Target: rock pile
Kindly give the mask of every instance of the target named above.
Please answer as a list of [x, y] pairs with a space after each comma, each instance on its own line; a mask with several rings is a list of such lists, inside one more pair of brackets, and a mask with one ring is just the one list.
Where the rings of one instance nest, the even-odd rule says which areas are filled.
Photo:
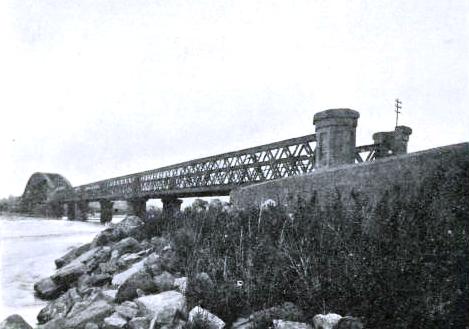
[[[69, 328], [83, 329], [100, 328], [108, 329], [125, 328], [136, 329], [165, 326], [169, 328], [181, 327], [187, 316], [187, 307], [182, 288], [187, 284], [187, 279], [167, 270], [178, 261], [169, 241], [163, 238], [143, 239], [143, 221], [136, 216], [128, 216], [121, 222], [99, 233], [92, 242], [75, 249], [56, 260], [57, 270], [51, 277], [42, 280], [35, 284], [34, 289], [39, 297], [51, 300], [47, 306], [41, 310], [38, 316], [39, 327], [44, 329]], [[177, 279], [178, 285], [174, 285]]]
[[[33, 287], [39, 297], [51, 301], [38, 314], [39, 329], [177, 329], [194, 328], [221, 329], [225, 328], [225, 322], [216, 315], [198, 305], [189, 311], [185, 295], [189, 283], [187, 277], [183, 277], [178, 271], [179, 260], [177, 254], [167, 239], [160, 237], [144, 238], [144, 222], [138, 217], [128, 216], [121, 222], [112, 226], [98, 234], [92, 242], [74, 249], [55, 261], [57, 269], [53, 275], [38, 282]], [[293, 303], [285, 303], [279, 306], [256, 312], [245, 318], [239, 318], [231, 327], [235, 329], [261, 328], [265, 325], [278, 329], [311, 329], [312, 325], [299, 322], [303, 317], [302, 312]], [[313, 322], [314, 329], [360, 329], [364, 326], [354, 318], [329, 315], [316, 315]], [[32, 328], [20, 317], [14, 314], [0, 324], [0, 329]], [[211, 289], [213, 282], [206, 273], [195, 274], [195, 282], [204, 289]]]
[[0, 323], [0, 329], [32, 329], [32, 327], [27, 323], [25, 321], [22, 317], [16, 314], [7, 317], [4, 321]]

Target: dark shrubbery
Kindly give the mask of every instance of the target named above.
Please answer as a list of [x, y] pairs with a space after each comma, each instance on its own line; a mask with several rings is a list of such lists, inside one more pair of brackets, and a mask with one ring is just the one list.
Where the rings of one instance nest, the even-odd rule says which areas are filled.
[[408, 200], [398, 188], [390, 188], [372, 212], [360, 194], [353, 194], [350, 199], [353, 205], [345, 208], [338, 194], [335, 203], [324, 209], [319, 206], [316, 199], [299, 202], [293, 214], [280, 207], [271, 207], [261, 210], [226, 212], [219, 208], [187, 209], [177, 218], [166, 218], [159, 213], [151, 226], [151, 234], [164, 235], [171, 239], [180, 259], [180, 270], [194, 280], [195, 273], [206, 272], [213, 281], [213, 287], [205, 288], [193, 283], [187, 294], [190, 306], [199, 304], [230, 322], [243, 315], [288, 301], [298, 305], [304, 312], [306, 318], [311, 318], [315, 313], [330, 312], [363, 317], [369, 328], [464, 328], [468, 321], [468, 268], [469, 264], [468, 219], [467, 198], [461, 191], [450, 191], [460, 196], [453, 206], [441, 205], [440, 193], [448, 193], [444, 183], [436, 178], [422, 187], [420, 198]]

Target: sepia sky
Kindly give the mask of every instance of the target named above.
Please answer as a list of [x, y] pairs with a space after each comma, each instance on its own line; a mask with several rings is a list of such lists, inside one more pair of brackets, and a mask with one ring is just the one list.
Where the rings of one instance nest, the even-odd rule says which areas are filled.
[[415, 151], [469, 140], [469, 2], [465, 0], [452, 1], [430, 0], [355, 1], [307, 0], [261, 1], [251, 0], [2, 0], [0, 6], [0, 196], [21, 195], [29, 176], [38, 171], [60, 173], [76, 185], [266, 143], [313, 133], [313, 116], [316, 111], [345, 106], [361, 113], [357, 130], [357, 144], [370, 144], [372, 133], [394, 129], [394, 100], [397, 96], [404, 102], [400, 123], [413, 128], [409, 149]]

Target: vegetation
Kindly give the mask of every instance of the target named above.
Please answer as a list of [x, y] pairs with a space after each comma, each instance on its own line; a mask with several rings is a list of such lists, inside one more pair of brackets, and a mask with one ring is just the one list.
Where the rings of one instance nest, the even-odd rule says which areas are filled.
[[18, 211], [19, 203], [19, 197], [9, 196], [8, 198], [4, 198], [0, 199], [0, 212], [13, 212]]
[[[356, 192], [349, 196], [350, 202], [346, 208], [339, 193], [329, 207], [320, 207], [316, 198], [299, 201], [293, 213], [279, 206], [246, 211], [228, 211], [219, 206], [188, 208], [177, 218], [166, 218], [160, 212], [153, 212], [147, 231], [152, 235], [163, 235], [172, 240], [179, 258], [179, 269], [190, 277], [192, 283], [187, 293], [190, 306], [200, 304], [230, 323], [240, 316], [287, 301], [292, 302], [301, 308], [307, 320], [318, 313], [329, 312], [364, 317], [367, 327], [388, 328], [464, 328], [468, 322], [469, 289], [468, 277], [469, 269], [468, 216], [467, 205], [463, 203], [467, 198], [463, 191], [449, 191], [461, 197], [454, 199], [454, 206], [441, 204], [448, 187], [436, 178], [422, 187], [419, 197], [408, 200], [397, 186], [390, 188], [372, 212], [366, 199]], [[196, 273], [207, 272], [213, 281], [213, 286], [204, 281], [198, 282]]]

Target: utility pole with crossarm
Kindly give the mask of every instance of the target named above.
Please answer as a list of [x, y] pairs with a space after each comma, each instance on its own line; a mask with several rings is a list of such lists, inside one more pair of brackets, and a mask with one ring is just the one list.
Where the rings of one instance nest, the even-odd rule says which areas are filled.
[[398, 110], [402, 109], [402, 101], [401, 101], [397, 98], [396, 98], [395, 102], [396, 122], [396, 128], [398, 125], [398, 120], [399, 114], [402, 113]]

